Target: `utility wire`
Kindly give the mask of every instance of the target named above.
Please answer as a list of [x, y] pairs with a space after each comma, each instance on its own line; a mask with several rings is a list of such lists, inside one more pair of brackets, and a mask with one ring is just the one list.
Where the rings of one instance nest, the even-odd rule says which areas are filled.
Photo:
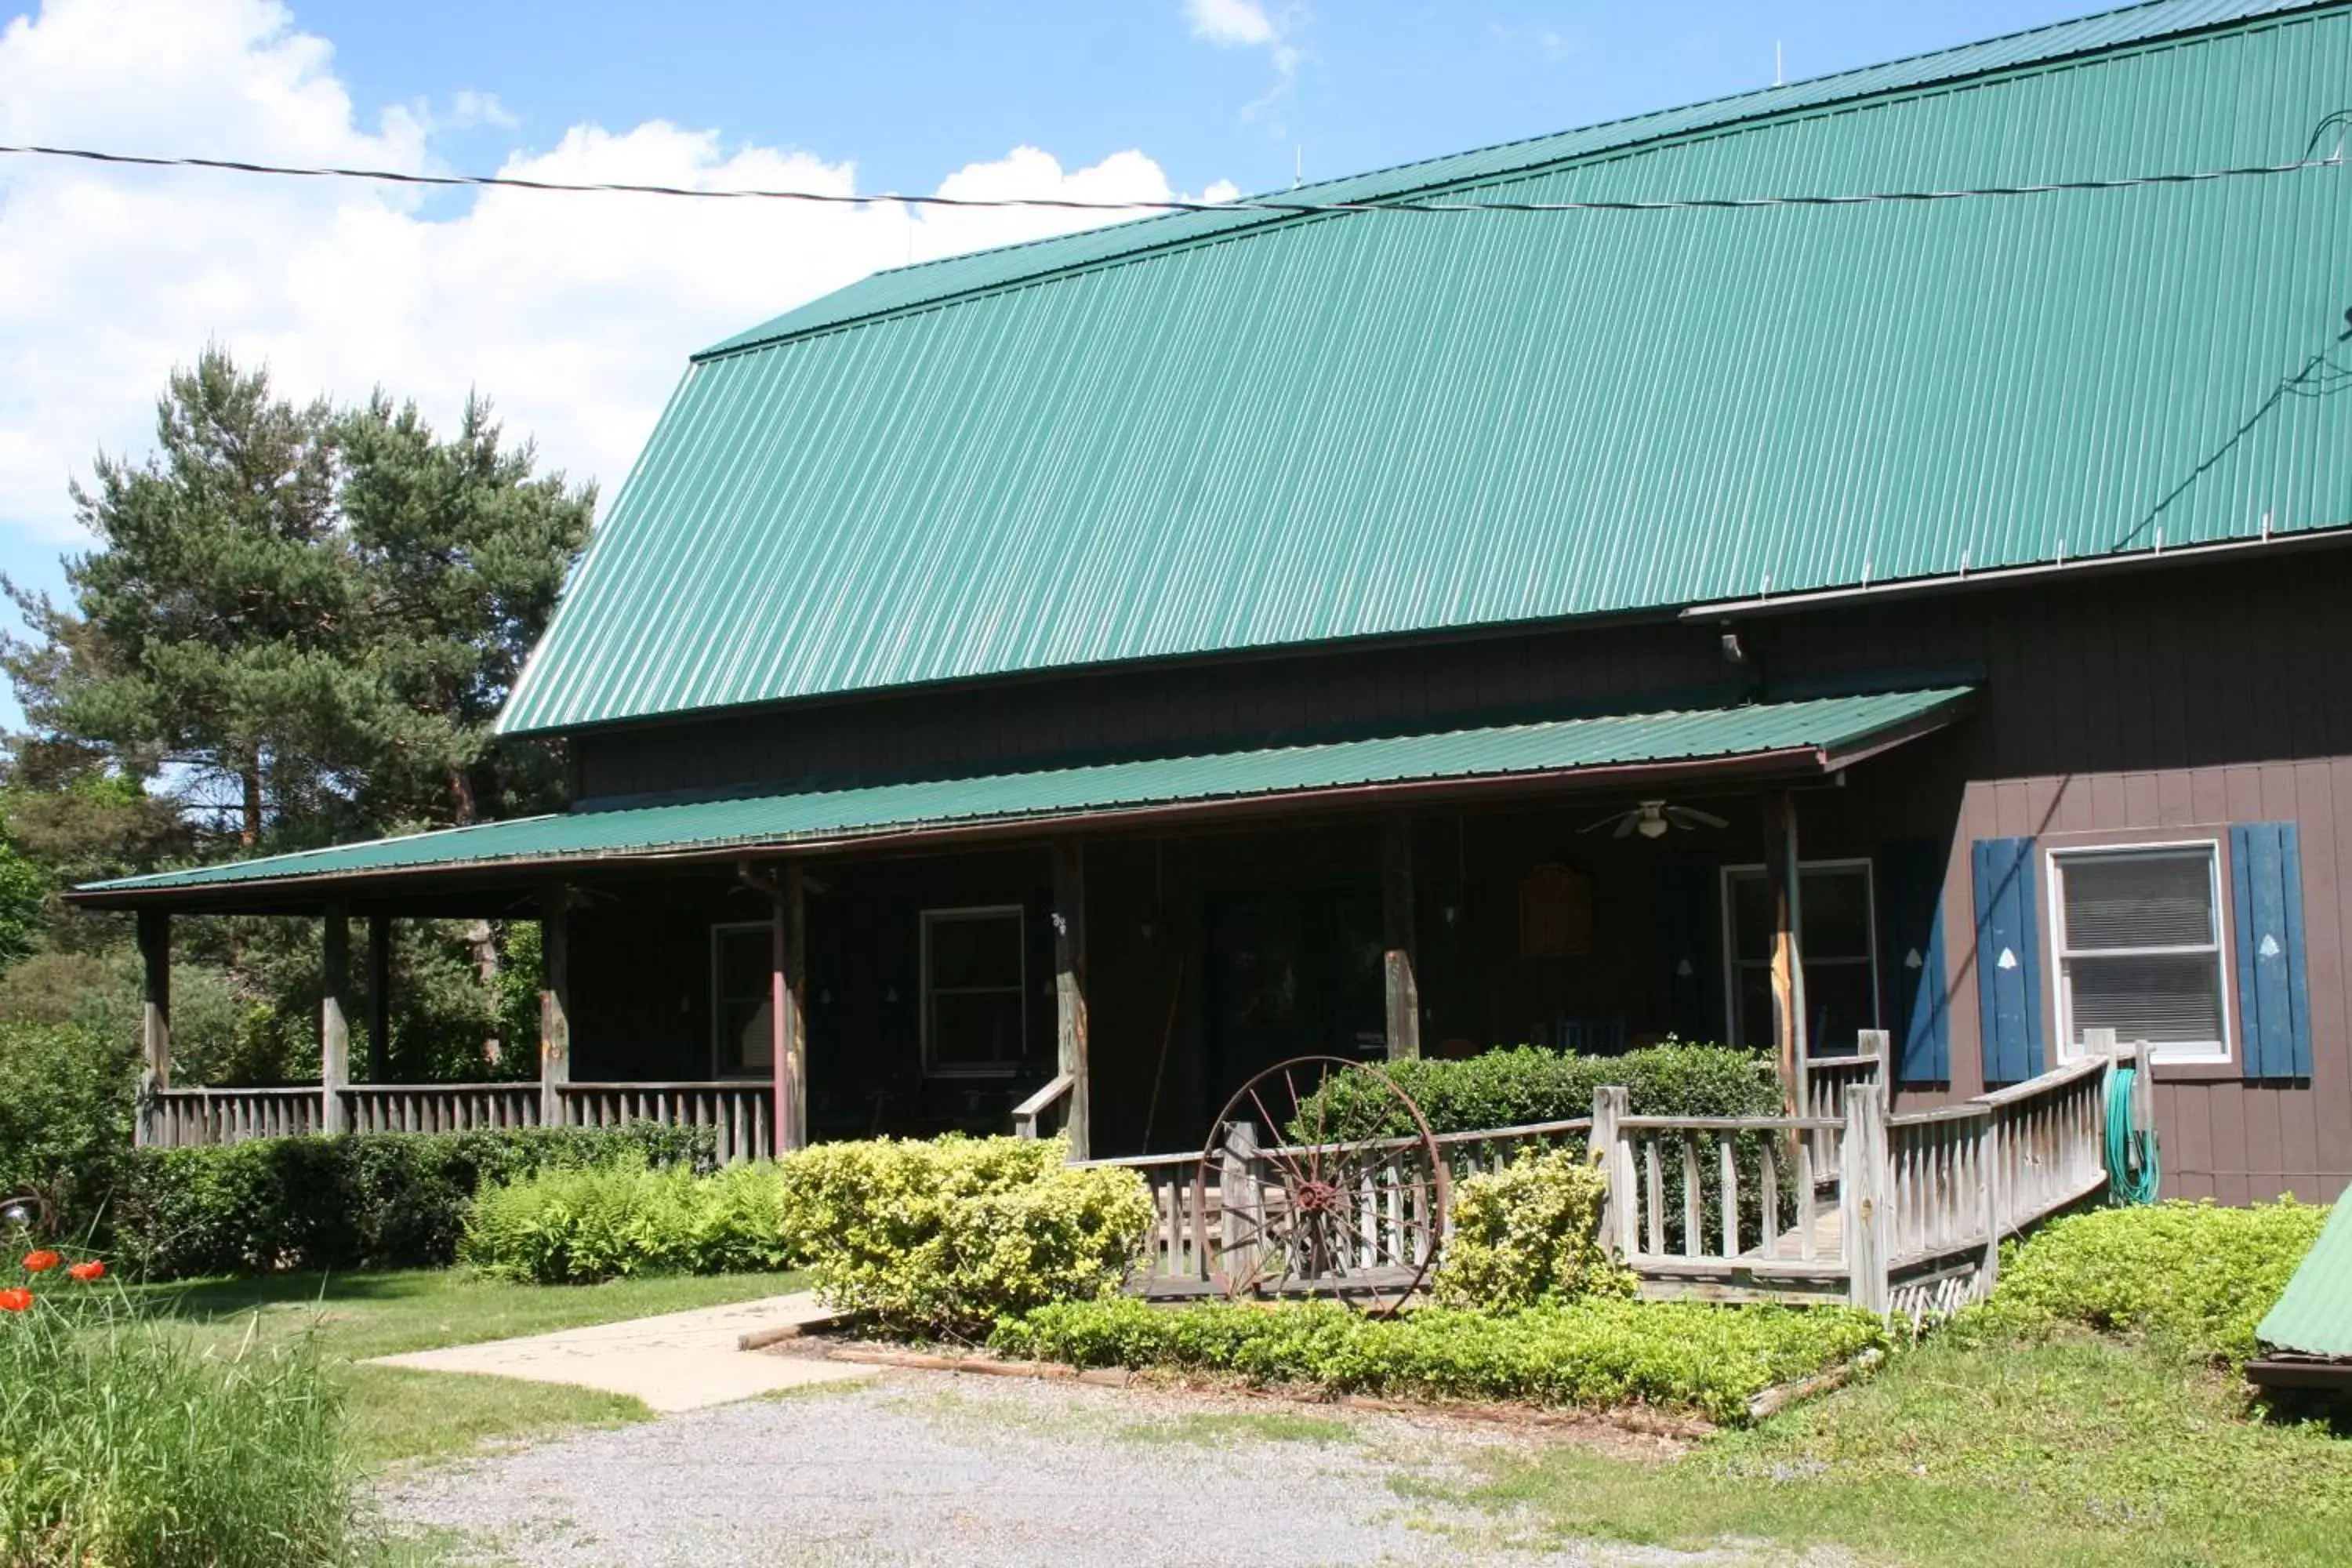
[[[1032, 209], [1142, 213], [1265, 213], [1293, 216], [1384, 212], [1437, 214], [1629, 213], [1915, 204], [2180, 185], [2284, 175], [2338, 166], [2346, 160], [2340, 135], [2336, 149], [2323, 159], [2308, 155], [2295, 162], [2105, 178], [1947, 189], [1734, 197], [1541, 202], [1405, 200], [1320, 203], [1254, 198], [1218, 203], [1173, 199], [1092, 200], [1042, 196], [982, 198], [888, 193], [856, 195], [784, 189], [711, 189], [636, 183], [572, 183], [500, 175], [416, 174], [385, 169], [285, 165], [190, 156], [152, 156], [43, 145], [0, 145], [0, 153], [142, 167], [196, 169], [263, 175], [366, 181], [417, 186], [501, 188], [560, 194], [625, 194], [695, 199], [780, 201], [851, 206], [882, 204], [954, 209]], [[2315, 152], [2320, 133], [2347, 120], [2341, 110], [2323, 122], [2309, 151]]]

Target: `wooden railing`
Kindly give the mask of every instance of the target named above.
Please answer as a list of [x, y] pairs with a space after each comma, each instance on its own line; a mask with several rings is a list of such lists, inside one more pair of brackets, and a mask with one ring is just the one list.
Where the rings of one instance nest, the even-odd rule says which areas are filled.
[[342, 1090], [348, 1130], [357, 1132], [388, 1131], [436, 1132], [533, 1126], [541, 1122], [541, 1088], [536, 1082], [417, 1086], [364, 1085]]
[[[590, 1127], [614, 1126], [638, 1120], [709, 1130], [721, 1164], [763, 1156], [772, 1151], [772, 1087], [760, 1081], [574, 1083], [555, 1086], [559, 1125]], [[152, 1097], [142, 1121], [143, 1141], [156, 1147], [192, 1147], [320, 1132], [325, 1129], [323, 1092], [317, 1085], [293, 1088], [172, 1089]], [[339, 1091], [345, 1124], [352, 1131], [446, 1131], [537, 1126], [544, 1121], [542, 1085], [526, 1081], [491, 1084], [358, 1085]]]
[[[1832, 1173], [1847, 1160], [1847, 1121], [1816, 1117], [1740, 1118], [1635, 1116], [1626, 1111], [1626, 1089], [1614, 1086], [1596, 1092], [1594, 1139], [1610, 1191], [1602, 1234], [1613, 1251], [1637, 1275], [1646, 1294], [1720, 1297], [1763, 1294], [1805, 1299], [1843, 1296], [1846, 1271], [1844, 1194]], [[1849, 1098], [1879, 1092], [1866, 1084], [1849, 1090]]]
[[564, 1126], [614, 1126], [638, 1120], [709, 1130], [713, 1134], [719, 1163], [729, 1164], [772, 1154], [772, 1088], [769, 1084], [746, 1080], [641, 1083], [574, 1083], [557, 1086]]
[[190, 1089], [163, 1090], [151, 1098], [142, 1122], [143, 1142], [150, 1146], [171, 1148], [236, 1143], [254, 1139], [291, 1136], [317, 1132], [323, 1125], [322, 1091], [315, 1086], [259, 1089]]
[[1041, 1137], [1041, 1123], [1052, 1121], [1056, 1110], [1066, 1119], [1076, 1080], [1076, 1074], [1064, 1072], [1052, 1079], [1014, 1108], [1012, 1116], [1013, 1135], [1025, 1139]]
[[[1818, 1120], [1843, 1121], [1846, 1089], [1858, 1084], [1887, 1084], [1885, 1068], [1889, 1036], [1885, 1030], [1858, 1031], [1856, 1051], [1853, 1055], [1810, 1057], [1807, 1061], [1800, 1115]], [[1843, 1142], [1827, 1134], [1812, 1135], [1814, 1164], [1824, 1181], [1834, 1181], [1840, 1173], [1837, 1162], [1842, 1158]]]
[[[1995, 1279], [2001, 1240], [2096, 1192], [2104, 1184], [2106, 1054], [2101, 1052], [1958, 1106], [1890, 1117], [1877, 1074], [1858, 1065], [1846, 1075], [1833, 1118], [1641, 1118], [1625, 1113], [1623, 1089], [1604, 1089], [1596, 1095], [1595, 1140], [1610, 1189], [1603, 1235], [1651, 1295], [1842, 1298], [1883, 1311], [1944, 1312], [1989, 1291]], [[1825, 1109], [1828, 1089], [1816, 1059], [1808, 1105]], [[2148, 1082], [2149, 1052], [2144, 1044], [2130, 1053], [2141, 1084]]]
[[[1276, 1161], [1302, 1159], [1312, 1151], [1303, 1145], [1227, 1150], [1203, 1181], [1201, 1153], [1192, 1152], [1091, 1161], [1079, 1163], [1134, 1170], [1146, 1184], [1153, 1216], [1131, 1285], [1150, 1294], [1183, 1295], [1205, 1291], [1228, 1226], [1223, 1224], [1228, 1189], [1245, 1194], [1240, 1201], [1264, 1205], [1278, 1184], [1273, 1178]], [[1349, 1267], [1366, 1278], [1395, 1260], [1388, 1255], [1426, 1235], [1428, 1226], [1444, 1216], [1388, 1212], [1388, 1198], [1410, 1190], [1426, 1164], [1417, 1139], [1392, 1139], [1371, 1145], [1367, 1153], [1387, 1157], [1363, 1167], [1359, 1212], [1380, 1212]], [[1442, 1134], [1433, 1139], [1452, 1176], [1498, 1170], [1528, 1148], [1582, 1147], [1593, 1125], [1588, 1117], [1507, 1128]]]

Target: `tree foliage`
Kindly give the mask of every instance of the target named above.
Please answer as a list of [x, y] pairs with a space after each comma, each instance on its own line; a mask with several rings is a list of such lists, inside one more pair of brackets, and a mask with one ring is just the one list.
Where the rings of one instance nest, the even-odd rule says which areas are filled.
[[[0, 580], [26, 629], [0, 638], [0, 662], [26, 713], [26, 730], [10, 737], [0, 807], [0, 966], [26, 958], [26, 975], [0, 974], [0, 1016], [117, 1024], [136, 1017], [135, 967], [125, 958], [126, 921], [66, 911], [55, 894], [81, 881], [558, 806], [562, 770], [547, 747], [497, 742], [491, 724], [588, 533], [594, 489], [538, 470], [531, 444], [508, 440], [485, 398], [471, 398], [448, 434], [382, 391], [353, 408], [280, 397], [268, 376], [214, 347], [172, 376], [158, 405], [154, 451], [137, 459], [102, 453], [72, 500], [93, 545], [64, 561], [68, 594], [58, 599]], [[182, 1057], [256, 1082], [315, 1074], [319, 951], [308, 922], [216, 918], [180, 922], [179, 954], [217, 978], [196, 993], [226, 998], [236, 1024]], [[485, 1077], [484, 1047], [520, 1009], [497, 977], [514, 928], [407, 921], [394, 952], [394, 1068], [407, 1075]]]
[[173, 785], [247, 846], [277, 848], [549, 805], [558, 776], [543, 754], [494, 745], [489, 726], [587, 533], [593, 489], [536, 474], [530, 444], [509, 445], [486, 400], [471, 399], [454, 435], [441, 437], [415, 407], [378, 393], [358, 409], [294, 405], [272, 394], [266, 371], [244, 371], [214, 348], [173, 378], [158, 406], [157, 452], [141, 463], [100, 456], [90, 485], [74, 487], [77, 515], [98, 546], [66, 561], [71, 606], [10, 587], [32, 633], [0, 648], [33, 731], [16, 748], [26, 782], [49, 787], [90, 773]]

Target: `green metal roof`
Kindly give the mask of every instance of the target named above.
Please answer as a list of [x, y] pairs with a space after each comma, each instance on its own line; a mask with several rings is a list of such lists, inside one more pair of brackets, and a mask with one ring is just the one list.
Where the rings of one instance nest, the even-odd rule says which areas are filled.
[[2270, 1351], [2301, 1356], [2352, 1359], [2352, 1203], [2350, 1191], [2336, 1204], [2326, 1226], [2280, 1299], [2257, 1326], [2257, 1340]]
[[[2014, 198], [1656, 213], [1171, 216], [878, 276], [730, 342], [690, 366], [500, 719], [514, 732], [1013, 672], [1639, 610], [2294, 532], [2352, 522], [2352, 400], [2328, 374], [2284, 396], [2281, 382], [2334, 342], [2352, 298], [2352, 171], [2332, 168], [2257, 178]], [[2352, 81], [2352, 16], [2344, 5], [2170, 0], [1916, 60], [1304, 191], [1334, 201], [1444, 190], [1511, 200], [1697, 198], [1979, 187], [2295, 163]]]
[[1748, 757], [1784, 760], [1791, 768], [1833, 766], [1852, 754], [1933, 724], [1956, 712], [1970, 690], [1963, 687], [1707, 709], [1558, 720], [1409, 736], [1289, 745], [1221, 754], [1110, 763], [973, 778], [912, 782], [583, 811], [469, 826], [86, 885], [77, 899], [130, 902], [143, 895], [500, 865], [810, 846], [929, 828], [1028, 824], [1172, 805], [1261, 799], [1370, 785], [1549, 775], [1579, 770]]

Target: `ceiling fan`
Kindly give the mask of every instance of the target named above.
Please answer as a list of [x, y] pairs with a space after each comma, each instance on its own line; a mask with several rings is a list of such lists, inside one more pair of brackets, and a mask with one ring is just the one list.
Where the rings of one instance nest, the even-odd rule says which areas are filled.
[[1645, 800], [1625, 810], [1602, 818], [1580, 830], [1587, 834], [1613, 825], [1612, 838], [1622, 838], [1637, 834], [1645, 838], [1655, 839], [1664, 837], [1671, 829], [1723, 828], [1728, 826], [1727, 820], [1709, 812], [1657, 800]]

